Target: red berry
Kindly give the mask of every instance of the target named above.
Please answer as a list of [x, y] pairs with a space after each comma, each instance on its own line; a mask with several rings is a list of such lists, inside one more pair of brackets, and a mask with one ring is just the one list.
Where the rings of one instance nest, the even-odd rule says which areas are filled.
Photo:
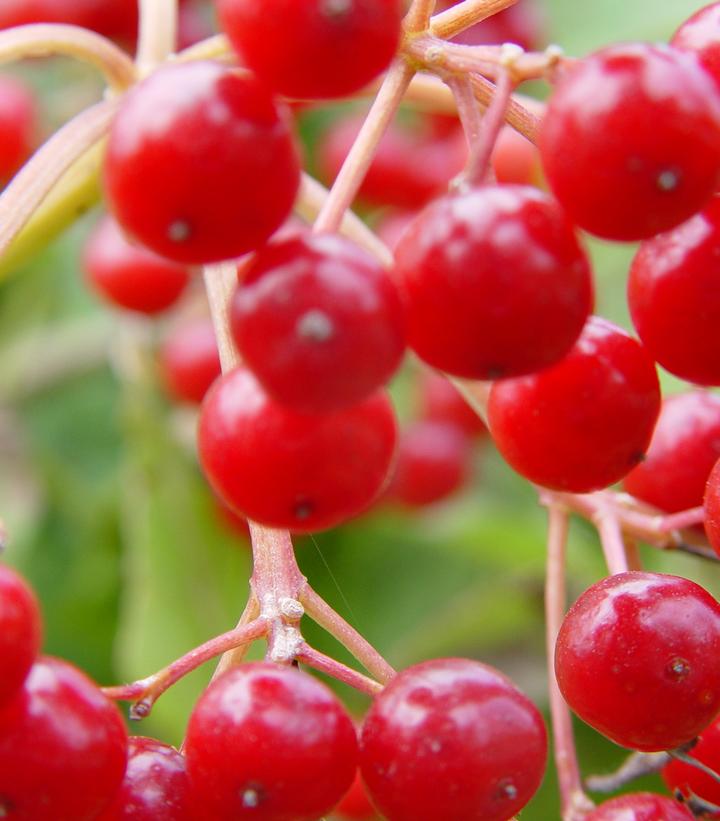
[[38, 603], [32, 590], [18, 574], [8, 567], [0, 565], [0, 707], [7, 703], [20, 689], [39, 651], [42, 637], [42, 622]]
[[163, 380], [170, 394], [178, 400], [194, 403], [200, 403], [211, 385], [220, 374], [221, 368], [214, 330], [211, 320], [199, 319], [175, 327], [165, 341], [160, 352], [160, 364]]
[[554, 489], [580, 493], [600, 489], [618, 481], [644, 458], [660, 408], [660, 389], [653, 362], [642, 346], [618, 327], [599, 317], [591, 317], [573, 350], [558, 364], [540, 373], [494, 384], [489, 397], [489, 427], [494, 440], [502, 455], [516, 471], [533, 482]]
[[84, 249], [83, 264], [89, 284], [107, 300], [118, 307], [150, 315], [162, 312], [176, 303], [188, 284], [189, 276], [187, 269], [128, 240], [117, 223], [111, 218], [106, 216], [99, 222], [90, 236]]
[[302, 98], [331, 98], [347, 96], [361, 89], [388, 67], [398, 47], [402, 7], [400, 0], [263, 0], [262, 5], [255, 0], [219, 0], [218, 5], [221, 23], [234, 47], [248, 65], [264, 83], [283, 95]]
[[468, 821], [506, 821], [528, 802], [540, 784], [545, 767], [547, 739], [540, 711], [505, 676], [488, 666], [466, 659], [440, 659], [418, 664], [401, 672], [378, 696], [366, 716], [361, 733], [361, 772], [370, 796], [381, 812], [394, 821], [436, 821], [441, 818]]
[[99, 817], [99, 821], [189, 821], [190, 815], [185, 758], [173, 748], [152, 738], [140, 737], [131, 737], [128, 742], [128, 759], [125, 777], [112, 805]]
[[618, 240], [639, 240], [676, 226], [702, 208], [717, 187], [720, 170], [720, 93], [693, 54], [662, 46], [629, 43], [608, 47], [575, 64], [562, 78], [549, 102], [541, 128], [539, 145], [545, 171], [552, 190], [577, 224], [601, 237]]
[[45, 657], [36, 662], [18, 696], [0, 711], [0, 817], [7, 816], [15, 821], [91, 821], [110, 803], [120, 786], [125, 771], [127, 751], [127, 734], [119, 711], [84, 674], [67, 662]]
[[624, 489], [637, 498], [670, 513], [702, 505], [705, 487], [710, 471], [720, 456], [720, 396], [705, 392], [696, 391], [668, 397], [664, 400], [646, 458], [624, 478]]
[[254, 256], [233, 298], [231, 309], [231, 327], [243, 360], [272, 398], [296, 411], [312, 413], [333, 411], [360, 401], [388, 381], [399, 365], [404, 351], [404, 327], [403, 310], [397, 289], [385, 270], [366, 252], [349, 240], [334, 234], [308, 234], [267, 246]]
[[592, 305], [592, 283], [588, 260], [563, 212], [550, 197], [531, 187], [490, 185], [435, 200], [412, 223], [396, 247], [396, 277], [407, 301], [408, 343], [429, 365], [467, 378], [492, 379], [529, 373], [553, 364], [569, 351], [582, 329]]
[[422, 418], [432, 421], [445, 422], [455, 425], [470, 437], [488, 433], [483, 421], [446, 377], [438, 373], [425, 369], [420, 378], [420, 411]]
[[500, 183], [520, 184], [524, 185], [538, 183], [540, 174], [539, 157], [536, 147], [524, 136], [509, 126], [505, 126], [501, 130], [492, 153], [492, 165], [496, 180]]
[[64, 23], [94, 30], [106, 36], [128, 42], [133, 42], [137, 34], [138, 14], [137, 0], [3, 0], [0, 4], [0, 29], [24, 24], [45, 22], [52, 23]]
[[285, 117], [266, 90], [248, 73], [238, 72], [210, 62], [191, 62], [165, 65], [133, 89], [123, 101], [111, 128], [105, 167], [105, 186], [113, 211], [124, 228], [157, 253], [183, 263], [206, 263], [239, 256], [261, 245], [286, 219], [295, 199], [299, 178], [298, 155]]
[[670, 372], [691, 382], [710, 385], [720, 384], [720, 292], [717, 286], [717, 260], [720, 253], [720, 198], [714, 198], [706, 209], [678, 227], [643, 243], [633, 261], [628, 282], [628, 300], [633, 323], [641, 339], [655, 359]]
[[276, 403], [268, 397], [248, 370], [240, 368], [218, 379], [203, 403], [199, 425], [198, 442], [201, 463], [211, 485], [224, 502], [250, 519], [271, 526], [305, 532], [329, 528], [361, 512], [369, 506], [383, 488], [393, 460], [397, 436], [395, 419], [390, 401], [384, 393], [377, 393], [360, 404], [333, 413], [317, 415], [299, 414]]
[[585, 821], [693, 821], [694, 817], [688, 810], [677, 802], [665, 797], [649, 793], [634, 793], [620, 796], [603, 803], [585, 817]]
[[621, 746], [643, 751], [656, 751], [675, 748], [692, 740], [711, 722], [720, 709], [720, 605], [710, 594], [693, 582], [679, 577], [643, 572], [625, 572], [602, 580], [585, 591], [568, 612], [558, 634], [555, 657], [555, 669], [560, 690], [571, 708], [586, 722]]
[[421, 507], [447, 498], [460, 489], [469, 477], [470, 468], [471, 446], [467, 438], [459, 428], [446, 422], [421, 421], [411, 424], [401, 431], [396, 468], [388, 492], [389, 497], [409, 507]]
[[[662, 769], [662, 777], [668, 787], [673, 793], [678, 790], [687, 797], [693, 794], [711, 803], [720, 804], [720, 784], [716, 780], [695, 767], [684, 763], [678, 760], [672, 760]], [[717, 772], [720, 768], [720, 721], [716, 720], [700, 734], [698, 743], [693, 747], [689, 754], [696, 760]], [[720, 814], [716, 813], [710, 817], [719, 818]]]
[[9, 76], [1, 76], [0, 81], [0, 182], [8, 182], [26, 161], [32, 152], [35, 141], [37, 126], [37, 114], [34, 93], [19, 79]]
[[351, 821], [364, 821], [377, 818], [376, 813], [370, 801], [358, 771], [354, 780], [350, 788], [342, 800], [334, 810], [334, 814], [343, 819], [348, 819]]
[[189, 722], [185, 748], [192, 793], [214, 821], [239, 821], [246, 818], [267, 821], [313, 821], [331, 810], [350, 786], [357, 767], [357, 744], [355, 727], [343, 707], [329, 689], [311, 676], [293, 668], [264, 663], [248, 663], [229, 671], [212, 683], [196, 704]]
[[703, 66], [720, 85], [720, 3], [713, 3], [699, 10], [681, 25], [671, 39], [671, 45], [679, 49], [684, 49], [694, 52], [699, 58]]
[[178, 48], [182, 50], [191, 46], [198, 42], [211, 36], [217, 32], [203, 10], [204, 3], [200, 0], [190, 0], [181, 4], [178, 11]]
[[716, 552], [720, 555], [720, 460], [718, 460], [714, 466], [709, 476], [707, 483], [703, 502], [705, 510], [705, 529], [709, 540]]

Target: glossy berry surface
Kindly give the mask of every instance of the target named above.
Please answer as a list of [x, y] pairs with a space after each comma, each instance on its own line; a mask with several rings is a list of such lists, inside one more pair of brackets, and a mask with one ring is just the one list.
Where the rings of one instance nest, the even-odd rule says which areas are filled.
[[160, 313], [175, 304], [189, 283], [189, 274], [186, 268], [160, 256], [129, 240], [115, 220], [106, 215], [97, 225], [87, 241], [83, 255], [83, 266], [89, 285], [105, 299], [117, 307], [149, 315]]
[[460, 489], [469, 477], [470, 470], [471, 446], [465, 434], [454, 425], [444, 422], [419, 421], [405, 427], [400, 434], [397, 462], [388, 492], [389, 498], [408, 507], [421, 507], [447, 498]]
[[699, 10], [680, 26], [671, 39], [671, 45], [680, 49], [686, 49], [695, 53], [706, 70], [720, 85], [720, 3], [712, 3]]
[[663, 796], [651, 793], [631, 793], [604, 802], [586, 816], [586, 821], [692, 821], [694, 817], [688, 810], [676, 801]]
[[211, 62], [191, 62], [164, 66], [131, 90], [123, 100], [111, 129], [105, 166], [105, 187], [112, 211], [127, 231], [152, 250], [177, 262], [198, 264], [237, 257], [261, 245], [286, 219], [293, 204], [299, 180], [298, 157], [284, 112], [279, 110], [270, 94], [248, 73], [240, 73]]
[[0, 5], [0, 29], [30, 23], [65, 23], [90, 29], [111, 38], [118, 39], [128, 44], [134, 40], [137, 34], [138, 16], [138, 6], [136, 0], [4, 0]]
[[467, 659], [438, 659], [416, 665], [399, 673], [376, 699], [364, 721], [361, 736], [361, 774], [372, 799], [382, 813], [394, 821], [429, 821], [441, 818], [451, 821], [506, 821], [528, 802], [540, 784], [545, 769], [547, 738], [542, 718], [536, 707], [506, 677], [492, 667]]
[[419, 409], [422, 419], [453, 424], [459, 428], [469, 436], [476, 436], [488, 433], [487, 429], [480, 417], [446, 377], [429, 369], [425, 369], [419, 378]]
[[14, 175], [29, 157], [34, 147], [37, 127], [37, 114], [34, 94], [31, 89], [18, 79], [10, 76], [0, 76], [0, 183], [5, 183]]
[[159, 360], [163, 381], [169, 393], [177, 400], [193, 403], [200, 403], [211, 385], [220, 374], [221, 370], [217, 345], [212, 322], [208, 319], [199, 319], [176, 326], [166, 338], [161, 348]]
[[185, 749], [191, 788], [195, 798], [215, 821], [254, 819], [266, 821], [315, 821], [333, 808], [351, 785], [357, 766], [357, 744], [355, 727], [340, 702], [327, 687], [311, 676], [294, 668], [265, 663], [249, 663], [229, 671], [212, 683], [197, 702], [189, 722]]
[[705, 529], [712, 546], [720, 556], [720, 458], [714, 466], [709, 476], [705, 491], [703, 504], [705, 509]]
[[479, 379], [493, 379], [529, 373], [551, 365], [567, 353], [579, 335], [592, 305], [592, 283], [588, 260], [562, 210], [550, 197], [531, 187], [490, 185], [440, 198], [427, 207], [409, 227], [395, 249], [395, 276], [406, 301], [408, 343], [426, 363], [455, 375]]
[[221, 24], [245, 64], [253, 70], [264, 83], [285, 96], [304, 98], [330, 98], [346, 96], [360, 90], [389, 66], [399, 44], [402, 7], [400, 0], [272, 0], [259, 3], [254, 0], [219, 0], [218, 5]]
[[33, 592], [23, 578], [10, 568], [0, 565], [0, 708], [17, 694], [39, 651], [42, 638], [42, 625], [38, 602]]
[[649, 445], [660, 407], [660, 390], [654, 363], [641, 345], [622, 330], [602, 318], [591, 317], [578, 342], [564, 359], [553, 367], [536, 374], [495, 384], [490, 393], [488, 413], [490, 431], [500, 452], [515, 470], [537, 484], [554, 489], [580, 493], [600, 489], [620, 480], [642, 460]]
[[601, 237], [617, 240], [643, 239], [676, 226], [702, 208], [717, 187], [720, 170], [720, 92], [693, 54], [662, 46], [629, 43], [612, 46], [595, 53], [571, 67], [561, 79], [549, 102], [538, 139], [543, 164], [551, 189], [578, 225]]
[[615, 575], [596, 583], [583, 593], [568, 612], [558, 634], [555, 658], [555, 669], [560, 690], [569, 705], [584, 721], [621, 746], [643, 751], [670, 750], [694, 739], [712, 720], [720, 709], [720, 604], [706, 591], [693, 582], [676, 576], [632, 571]]
[[124, 780], [111, 806], [99, 817], [99, 821], [191, 821], [185, 758], [177, 750], [152, 738], [142, 737], [131, 737], [128, 742], [128, 760]]
[[127, 756], [127, 734], [119, 711], [84, 674], [67, 662], [47, 657], [36, 662], [19, 694], [0, 711], [0, 813], [13, 821], [91, 821], [111, 802], [122, 782]]
[[[720, 805], [720, 784], [713, 778], [697, 768], [675, 759], [670, 761], [662, 770], [662, 776], [666, 785], [673, 793], [678, 790], [687, 797], [693, 794], [709, 802]], [[716, 720], [702, 732], [697, 743], [689, 753], [693, 758], [716, 772], [720, 769], [720, 721]], [[720, 814], [716, 813], [710, 817], [718, 818]]]
[[369, 254], [349, 240], [334, 234], [307, 234], [278, 244], [270, 244], [256, 254], [243, 276], [231, 304], [231, 328], [245, 365], [251, 369], [266, 391], [278, 402], [301, 412], [314, 413], [335, 410], [360, 401], [387, 382], [400, 364], [405, 345], [403, 309], [397, 289], [385, 270]]
[[314, 415], [296, 413], [271, 400], [248, 370], [240, 368], [219, 379], [208, 394], [202, 407], [198, 436], [200, 460], [210, 484], [225, 503], [252, 520], [275, 527], [283, 527], [298, 532], [308, 532], [330, 527], [352, 517], [368, 507], [383, 488], [394, 457], [397, 434], [392, 404], [384, 393], [377, 393], [361, 403], [333, 413]]
[[666, 370], [688, 381], [706, 385], [720, 385], [720, 294], [717, 285], [717, 260], [720, 253], [720, 198], [714, 198], [706, 209], [678, 227], [642, 243], [633, 261], [628, 282], [628, 302], [634, 326], [643, 342], [654, 357]]
[[626, 491], [641, 500], [671, 513], [702, 505], [705, 488], [711, 470], [720, 456], [720, 396], [702, 391], [694, 391], [668, 397], [664, 400], [645, 460], [631, 471], [625, 478], [623, 484]]

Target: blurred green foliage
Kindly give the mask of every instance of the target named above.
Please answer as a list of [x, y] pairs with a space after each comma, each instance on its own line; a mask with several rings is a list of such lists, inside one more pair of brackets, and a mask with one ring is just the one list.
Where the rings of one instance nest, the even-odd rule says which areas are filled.
[[[91, 221], [86, 219], [0, 288], [0, 510], [12, 537], [7, 559], [26, 573], [42, 599], [46, 625], [46, 651], [72, 659], [102, 683], [128, 681], [151, 673], [195, 645], [233, 625], [245, 601], [250, 567], [247, 544], [225, 527], [196, 466], [186, 411], [177, 411], [165, 400], [155, 372], [153, 349], [164, 325], [114, 315], [85, 291], [78, 267], [78, 249]], [[297, 541], [299, 563], [317, 590], [398, 666], [440, 655], [467, 655], [495, 664], [515, 679], [541, 705], [546, 703], [543, 637], [544, 516], [532, 491], [486, 446], [478, 449], [476, 478], [471, 488], [454, 501], [413, 517], [383, 507], [336, 531]], [[663, 40], [699, 4], [694, 0], [584, 0], [547, 0], [549, 37], [572, 55], [621, 39]], [[210, 665], [171, 689], [138, 731], [179, 743], [191, 705], [212, 670]], [[632, 249], [594, 242], [599, 311], [627, 325], [623, 279]], [[32, 80], [54, 96], [65, 87], [70, 101], [50, 104], [51, 119], [97, 92], [97, 85], [72, 67], [32, 65]], [[574, 523], [569, 558], [572, 596], [604, 573], [597, 540], [590, 526]], [[602, 771], [621, 760], [623, 753], [586, 728], [577, 727], [581, 759], [585, 772]], [[691, 576], [720, 593], [719, 572], [684, 558], [659, 556], [644, 552], [648, 565]], [[551, 765], [543, 789], [522, 816], [525, 821], [544, 821], [559, 817]], [[320, 649], [348, 662], [347, 654], [320, 630], [308, 623], [306, 637]], [[361, 711], [364, 699], [340, 687], [352, 708]], [[402, 407], [411, 407], [401, 378], [396, 389]]]

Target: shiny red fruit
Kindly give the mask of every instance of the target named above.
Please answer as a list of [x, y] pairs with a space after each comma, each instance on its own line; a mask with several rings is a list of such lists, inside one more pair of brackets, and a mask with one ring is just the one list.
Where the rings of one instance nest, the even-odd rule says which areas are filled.
[[645, 457], [660, 408], [660, 389], [654, 364], [643, 347], [621, 329], [600, 317], [591, 317], [577, 343], [568, 355], [553, 367], [534, 375], [496, 383], [490, 393], [488, 413], [491, 434], [502, 455], [516, 471], [531, 481], [548, 488], [579, 493], [600, 489], [620, 480]]
[[133, 42], [137, 34], [138, 14], [138, 0], [3, 0], [0, 4], [0, 28], [6, 28], [23, 24], [36, 23], [64, 23], [94, 30], [103, 35], [129, 43]]
[[631, 43], [608, 47], [578, 62], [561, 78], [549, 102], [540, 132], [539, 145], [544, 168], [551, 188], [572, 219], [583, 228], [599, 236], [616, 240], [634, 240], [646, 238], [680, 224], [704, 206], [716, 189], [720, 175], [720, 92], [693, 54], [658, 45]]
[[254, 71], [263, 82], [277, 92], [286, 96], [302, 98], [332, 98], [348, 96], [361, 89], [388, 67], [399, 45], [403, 3], [398, 0], [264, 0], [218, 0], [218, 6], [221, 24], [244, 63]]
[[396, 467], [388, 492], [388, 498], [409, 507], [420, 507], [444, 500], [462, 488], [469, 477], [471, 465], [472, 447], [466, 435], [456, 426], [446, 422], [418, 421], [401, 430]]
[[164, 342], [160, 352], [160, 367], [163, 381], [169, 393], [178, 400], [193, 403], [200, 403], [212, 384], [221, 372], [219, 356], [214, 329], [210, 319], [199, 319], [174, 327]]
[[191, 820], [185, 759], [177, 750], [153, 738], [141, 737], [131, 737], [128, 742], [128, 762], [124, 779], [112, 805], [99, 817], [98, 821], [164, 821], [187, 821]]
[[160, 313], [175, 304], [189, 283], [189, 274], [187, 269], [132, 242], [127, 238], [118, 224], [110, 217], [104, 217], [97, 225], [88, 239], [83, 254], [83, 265], [88, 283], [105, 299], [117, 307], [149, 315]]
[[68, 663], [58, 659], [44, 657], [35, 663], [20, 693], [0, 711], [0, 816], [17, 821], [91, 821], [110, 804], [122, 781], [127, 759], [127, 733], [119, 711], [85, 675]]
[[237, 257], [261, 245], [286, 219], [292, 207], [299, 182], [298, 156], [285, 114], [253, 76], [208, 61], [165, 65], [130, 91], [123, 101], [111, 128], [105, 166], [105, 187], [112, 211], [126, 230], [154, 251], [180, 263], [199, 264]]
[[555, 670], [560, 689], [569, 706], [586, 722], [621, 746], [647, 752], [673, 749], [694, 739], [713, 719], [720, 709], [720, 604], [706, 591], [692, 581], [675, 576], [633, 571], [606, 578], [586, 590], [567, 613], [558, 635], [555, 656]]
[[307, 234], [284, 242], [270, 244], [256, 254], [247, 268], [232, 300], [230, 312], [231, 328], [243, 361], [270, 395], [278, 402], [299, 412], [320, 413], [336, 410], [361, 401], [388, 381], [400, 364], [405, 348], [403, 307], [396, 287], [383, 267], [363, 249], [341, 236], [333, 234]]
[[336, 805], [351, 784], [357, 767], [357, 744], [355, 727], [340, 702], [328, 688], [310, 675], [293, 668], [269, 663], [248, 663], [229, 671], [212, 683], [197, 702], [190, 718], [185, 746], [191, 790], [196, 801], [214, 821], [241, 821], [246, 818], [266, 821], [316, 821]]
[[703, 502], [705, 510], [705, 529], [711, 544], [719, 556], [720, 554], [720, 459], [714, 466], [709, 476], [706, 487]]
[[358, 514], [368, 507], [381, 491], [389, 474], [395, 452], [397, 433], [392, 405], [384, 393], [378, 392], [360, 404], [328, 414], [300, 414], [283, 407], [269, 398], [249, 371], [241, 367], [217, 381], [204, 400], [199, 425], [198, 444], [201, 463], [211, 485], [224, 502], [253, 521], [298, 532], [308, 532], [329, 528]]
[[706, 70], [720, 85], [720, 3], [712, 3], [698, 11], [682, 24], [676, 31], [671, 40], [671, 45], [679, 49], [685, 49], [695, 53]]
[[664, 400], [646, 458], [625, 477], [623, 484], [626, 491], [641, 500], [670, 513], [688, 509], [702, 505], [705, 487], [709, 474], [720, 455], [720, 396], [707, 392], [695, 391], [668, 397]]
[[633, 261], [628, 282], [628, 302], [633, 323], [641, 339], [655, 359], [667, 370], [683, 379], [703, 385], [720, 385], [720, 291], [717, 287], [717, 261], [720, 254], [720, 198], [715, 197], [702, 212], [676, 228], [642, 243]]
[[694, 817], [688, 810], [677, 802], [666, 797], [650, 793], [631, 793], [604, 802], [586, 816], [586, 821], [693, 821]]
[[371, 798], [382, 813], [393, 821], [436, 821], [440, 819], [462, 819], [466, 821], [506, 821], [528, 802], [540, 784], [545, 768], [547, 740], [543, 720], [537, 708], [505, 676], [488, 666], [467, 659], [437, 659], [410, 667], [398, 674], [375, 700], [364, 721], [361, 734], [361, 773]]
[[[692, 794], [714, 804], [720, 805], [720, 785], [718, 781], [695, 767], [684, 763], [678, 760], [672, 760], [662, 769], [662, 777], [668, 787], [673, 793], [678, 790], [687, 797]], [[713, 771], [717, 772], [720, 768], [720, 721], [716, 720], [702, 732], [697, 743], [688, 754], [697, 760]], [[720, 813], [715, 813], [709, 817], [720, 818]]]
[[18, 693], [39, 652], [42, 638], [42, 621], [38, 603], [34, 593], [22, 577], [8, 567], [0, 565], [0, 708]]
[[406, 302], [408, 343], [424, 361], [451, 374], [476, 379], [504, 378], [533, 372], [557, 362], [569, 351], [582, 329], [592, 307], [593, 293], [589, 262], [569, 222], [555, 201], [533, 187], [487, 184], [464, 193], [450, 194], [431, 203], [408, 228], [395, 249], [395, 276]]
[[18, 79], [10, 76], [0, 77], [0, 184], [10, 180], [32, 153], [36, 137], [38, 115], [34, 94], [31, 89]]

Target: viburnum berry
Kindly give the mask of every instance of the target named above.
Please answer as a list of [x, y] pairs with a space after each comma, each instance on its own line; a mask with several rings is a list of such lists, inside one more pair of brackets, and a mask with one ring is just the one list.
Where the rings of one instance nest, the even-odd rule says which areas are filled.
[[141, 737], [131, 737], [128, 742], [128, 760], [124, 780], [111, 806], [99, 816], [98, 821], [187, 821], [192, 818], [188, 792], [188, 783], [185, 759], [177, 750], [153, 738]]
[[23, 578], [7, 566], [0, 565], [0, 708], [17, 694], [34, 662], [39, 651], [42, 637], [42, 624], [38, 602], [33, 592]]
[[105, 164], [105, 187], [112, 211], [126, 230], [155, 252], [181, 263], [199, 264], [237, 257], [261, 245], [286, 219], [292, 207], [299, 183], [298, 155], [285, 112], [279, 108], [267, 90], [249, 73], [233, 70], [216, 63], [199, 61], [163, 66], [130, 91], [124, 99], [111, 127]]
[[689, 50], [697, 54], [703, 66], [716, 81], [720, 85], [720, 3], [715, 2], [708, 5], [698, 11], [682, 24], [672, 36], [671, 45], [676, 48]]
[[585, 816], [586, 821], [693, 821], [694, 817], [688, 809], [677, 802], [669, 798], [651, 793], [629, 793], [612, 799], [602, 804]]
[[703, 503], [705, 511], [705, 518], [704, 525], [709, 540], [716, 552], [720, 555], [720, 458], [714, 466], [710, 474], [706, 485]]
[[245, 64], [251, 68], [265, 84], [285, 96], [303, 98], [331, 98], [347, 96], [361, 89], [388, 67], [399, 45], [402, 8], [402, 0], [264, 0], [261, 5], [255, 0], [217, 0], [221, 25]]
[[633, 469], [623, 480], [624, 489], [637, 498], [670, 513], [702, 505], [705, 488], [711, 470], [720, 456], [720, 396], [703, 391], [694, 391], [668, 397], [664, 400], [645, 460]]
[[199, 421], [198, 446], [201, 463], [211, 485], [224, 502], [253, 521], [298, 532], [308, 532], [331, 527], [364, 511], [378, 495], [387, 480], [395, 452], [397, 433], [392, 405], [384, 393], [378, 392], [359, 404], [327, 414], [300, 414], [272, 401], [247, 369], [239, 368], [219, 379], [206, 396]]
[[369, 821], [376, 818], [376, 812], [369, 799], [358, 770], [355, 778], [350, 788], [341, 801], [334, 809], [333, 814], [350, 821]]
[[[720, 785], [716, 779], [694, 766], [685, 763], [674, 758], [662, 769], [662, 777], [668, 787], [673, 793], [678, 790], [686, 797], [694, 795], [714, 804], [720, 805]], [[689, 753], [691, 757], [715, 772], [720, 771], [720, 720], [716, 720], [701, 733], [697, 743]], [[709, 817], [719, 817], [718, 812]]]
[[362, 723], [360, 760], [362, 776], [373, 802], [391, 821], [436, 821], [441, 818], [468, 821], [506, 821], [527, 803], [538, 788], [545, 769], [547, 740], [543, 719], [535, 706], [510, 680], [492, 667], [467, 659], [438, 659], [418, 664], [399, 673], [376, 698]]
[[19, 821], [92, 821], [113, 799], [122, 782], [127, 756], [127, 734], [120, 712], [84, 674], [68, 663], [58, 659], [46, 657], [35, 662], [20, 693], [0, 711], [0, 816]]
[[98, 223], [88, 239], [83, 252], [83, 266], [87, 280], [93, 289], [110, 302], [118, 307], [149, 315], [160, 313], [175, 304], [189, 283], [189, 274], [187, 268], [160, 256], [129, 240], [115, 220], [107, 215]]
[[422, 419], [439, 422], [446, 422], [456, 426], [469, 436], [475, 437], [487, 433], [487, 429], [479, 416], [446, 377], [428, 369], [424, 369], [419, 381], [419, 411]]
[[456, 426], [447, 422], [427, 421], [417, 421], [401, 429], [396, 467], [388, 491], [388, 497], [408, 507], [420, 507], [446, 499], [462, 487], [470, 474], [471, 446], [466, 435]]
[[19, 79], [9, 76], [0, 76], [0, 183], [7, 182], [19, 169], [32, 153], [36, 137], [37, 125], [37, 114], [35, 98], [30, 88]]
[[37, 23], [64, 23], [94, 30], [103, 35], [129, 43], [134, 41], [137, 33], [138, 17], [138, 7], [137, 0], [3, 0], [0, 4], [0, 29], [24, 24]]
[[717, 260], [720, 253], [720, 197], [714, 197], [704, 211], [676, 228], [642, 243], [633, 261], [628, 282], [628, 302], [633, 323], [641, 339], [655, 359], [668, 371], [686, 380], [705, 385], [720, 385], [720, 294], [717, 287]]
[[581, 331], [592, 307], [593, 293], [589, 262], [570, 224], [554, 199], [530, 186], [488, 185], [440, 198], [426, 207], [409, 227], [395, 249], [395, 275], [406, 301], [408, 345], [428, 364], [458, 376], [480, 379], [504, 378], [534, 372], [555, 363], [569, 351]]
[[214, 821], [238, 821], [246, 818], [267, 821], [315, 821], [333, 808], [351, 785], [357, 766], [357, 743], [355, 727], [342, 705], [328, 688], [310, 675], [293, 668], [266, 663], [248, 663], [230, 670], [211, 684], [195, 705], [189, 722], [185, 746], [191, 790], [195, 800]]
[[315, 413], [336, 410], [362, 400], [387, 382], [400, 364], [405, 347], [403, 309], [397, 289], [388, 274], [376, 260], [353, 242], [335, 234], [307, 234], [293, 239], [268, 245], [255, 255], [243, 274], [230, 308], [231, 328], [243, 360], [269, 394], [278, 402], [300, 412]]
[[564, 73], [549, 101], [538, 138], [543, 165], [553, 193], [578, 225], [601, 237], [617, 240], [640, 240], [680, 224], [704, 206], [718, 186], [720, 175], [720, 91], [692, 53], [659, 45], [631, 43], [607, 47], [574, 64]]
[[572, 351], [555, 366], [537, 374], [496, 383], [490, 393], [488, 411], [489, 427], [495, 443], [503, 456], [516, 471], [537, 484], [554, 489], [579, 493], [600, 489], [620, 480], [643, 459], [650, 442], [660, 408], [660, 388], [653, 361], [641, 345], [621, 329], [599, 317], [591, 317]]
[[208, 319], [199, 319], [177, 325], [166, 338], [160, 351], [159, 362], [163, 381], [170, 394], [178, 400], [193, 403], [200, 403], [211, 385], [220, 374], [221, 369], [216, 339], [212, 322]]
[[567, 613], [557, 637], [555, 663], [558, 684], [567, 703], [586, 722], [619, 745], [640, 751], [656, 751], [676, 748], [694, 739], [713, 719], [720, 709], [720, 604], [698, 584], [680, 577], [647, 572], [631, 571], [612, 576], [597, 583], [584, 592]]
[[493, 170], [498, 183], [518, 184], [527, 185], [539, 182], [540, 174], [540, 163], [537, 148], [524, 136], [509, 126], [504, 126], [500, 131], [491, 157]]

